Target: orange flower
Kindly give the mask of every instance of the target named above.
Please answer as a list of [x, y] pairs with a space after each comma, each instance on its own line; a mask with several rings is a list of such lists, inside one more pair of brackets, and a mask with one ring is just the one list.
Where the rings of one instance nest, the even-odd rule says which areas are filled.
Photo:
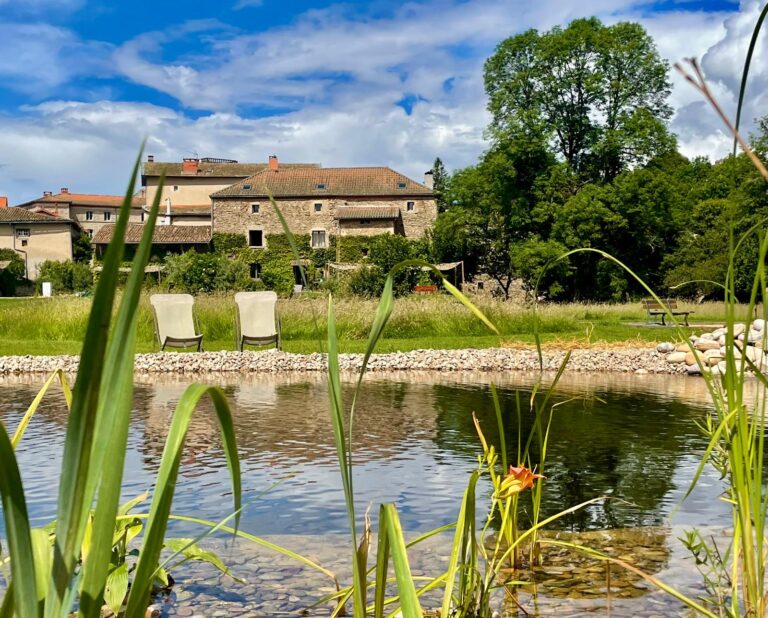
[[543, 475], [533, 473], [532, 471], [524, 466], [516, 467], [510, 465], [508, 474], [503, 478], [499, 491], [499, 498], [505, 499], [513, 496], [525, 490], [532, 488], [536, 479], [544, 478]]

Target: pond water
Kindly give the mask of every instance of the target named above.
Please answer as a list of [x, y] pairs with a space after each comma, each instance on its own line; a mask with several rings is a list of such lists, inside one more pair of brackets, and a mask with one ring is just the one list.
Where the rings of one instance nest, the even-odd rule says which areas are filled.
[[[709, 469], [690, 498], [682, 501], [706, 443], [695, 424], [708, 411], [702, 380], [673, 376], [566, 376], [558, 389], [545, 472], [544, 512], [548, 515], [598, 495], [622, 499], [599, 503], [560, 520], [553, 528], [602, 545], [627, 545], [646, 554], [648, 568], [667, 574], [682, 585], [693, 586], [696, 579], [675, 540], [683, 527], [702, 526], [715, 530], [728, 527], [729, 511], [718, 498], [725, 486]], [[516, 399], [526, 405], [532, 378], [525, 375], [465, 374], [461, 375], [370, 375], [365, 384], [355, 424], [354, 447], [356, 499], [360, 516], [371, 503], [374, 526], [379, 502], [395, 502], [407, 537], [453, 521], [470, 472], [476, 467], [479, 445], [471, 420], [475, 411], [489, 441], [499, 444], [489, 385], [496, 382], [507, 419], [507, 444], [517, 449]], [[204, 382], [222, 385], [233, 408], [243, 474], [245, 507], [240, 528], [310, 555], [345, 576], [347, 546], [345, 509], [330, 425], [325, 380], [319, 375], [205, 377]], [[328, 591], [328, 582], [258, 548], [220, 536], [208, 541], [248, 584], [222, 579], [205, 566], [185, 567], [175, 574], [179, 582], [164, 611], [170, 615], [271, 615], [295, 612]], [[228, 476], [210, 406], [204, 404], [190, 427], [173, 512], [218, 520], [231, 511]], [[152, 488], [173, 408], [189, 382], [179, 378], [138, 382], [123, 492], [126, 500]], [[53, 519], [66, 413], [59, 393], [52, 392], [35, 416], [17, 452], [34, 525], [42, 525]], [[635, 581], [625, 582], [626, 598], [610, 600], [614, 615], [669, 615], [681, 609]], [[38, 389], [39, 380], [4, 378], [0, 380], [0, 420], [13, 429]], [[604, 607], [605, 596], [560, 585], [539, 591], [539, 613], [546, 615], [546, 599], [559, 599], [557, 613], [565, 616], [561, 598], [571, 598], [575, 614]], [[414, 569], [437, 574], [447, 545], [444, 538], [428, 544], [414, 559]], [[199, 529], [174, 524], [169, 534], [182, 536], [200, 533]], [[490, 489], [484, 485], [477, 500], [483, 516]], [[524, 413], [521, 431], [527, 437], [532, 419]], [[348, 398], [353, 384], [345, 383]]]

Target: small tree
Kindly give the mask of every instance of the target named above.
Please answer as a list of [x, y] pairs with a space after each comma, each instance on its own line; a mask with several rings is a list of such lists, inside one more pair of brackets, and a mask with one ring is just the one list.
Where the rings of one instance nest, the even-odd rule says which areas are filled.
[[438, 212], [444, 212], [448, 207], [446, 200], [446, 195], [447, 185], [449, 178], [444, 165], [440, 158], [438, 156], [434, 162], [432, 170], [433, 180], [433, 191], [438, 209]]

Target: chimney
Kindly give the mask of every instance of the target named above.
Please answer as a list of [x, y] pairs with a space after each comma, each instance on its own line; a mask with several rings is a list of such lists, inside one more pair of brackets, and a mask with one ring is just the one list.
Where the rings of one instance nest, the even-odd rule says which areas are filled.
[[66, 187], [62, 187], [60, 191], [61, 194], [69, 194], [69, 189]]
[[44, 197], [48, 197], [52, 196], [52, 192], [50, 191], [44, 191], [43, 196]]
[[195, 158], [184, 158], [182, 164], [182, 174], [197, 174], [199, 165], [199, 159]]
[[424, 184], [427, 188], [432, 189], [434, 188], [434, 177], [433, 170], [428, 170], [424, 175]]
[[8, 206], [8, 200], [7, 196], [0, 196], [0, 208], [7, 208]]
[[268, 168], [273, 171], [278, 171], [279, 167], [279, 164], [277, 155], [270, 155], [269, 157]]
[[147, 158], [147, 162], [154, 162], [154, 155], [148, 155]]

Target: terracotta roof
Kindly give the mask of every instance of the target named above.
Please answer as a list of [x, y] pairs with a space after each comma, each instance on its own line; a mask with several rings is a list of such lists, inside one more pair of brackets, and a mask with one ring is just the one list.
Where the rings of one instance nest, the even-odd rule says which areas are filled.
[[400, 217], [401, 212], [399, 207], [361, 207], [350, 206], [346, 207], [337, 207], [335, 218], [339, 220], [362, 219], [396, 219]]
[[[20, 207], [25, 207], [48, 203], [51, 204], [62, 204], [90, 206], [98, 206], [121, 207], [124, 196], [93, 194], [65, 193], [60, 193], [53, 195], [47, 195], [37, 199], [18, 205]], [[133, 196], [133, 206], [136, 207], [143, 205], [144, 201], [144, 196]]]
[[[196, 226], [156, 225], [153, 236], [153, 244], [208, 244], [211, 240], [211, 226]], [[139, 244], [144, 230], [144, 224], [127, 224], [125, 244]], [[115, 224], [108, 224], [101, 227], [92, 240], [92, 244], [107, 244], [112, 240]]]
[[311, 197], [348, 196], [432, 196], [432, 191], [425, 186], [412, 180], [405, 176], [386, 167], [332, 168], [298, 168], [284, 169], [281, 164], [279, 171], [265, 170], [233, 185], [212, 194], [211, 198], [228, 197], [264, 197], [270, 194], [277, 198], [307, 196]]
[[[267, 168], [268, 163], [216, 163], [199, 161], [197, 173], [183, 173], [182, 168], [182, 162], [144, 162], [142, 176], [160, 176], [164, 170], [167, 177], [183, 176], [188, 177], [221, 177], [226, 178], [246, 177], [257, 173]], [[281, 167], [291, 168], [320, 167], [318, 163], [281, 163]]]
[[37, 212], [23, 208], [13, 207], [0, 208], [0, 223], [65, 223], [69, 224], [74, 223], [70, 219], [53, 215], [45, 212]]

